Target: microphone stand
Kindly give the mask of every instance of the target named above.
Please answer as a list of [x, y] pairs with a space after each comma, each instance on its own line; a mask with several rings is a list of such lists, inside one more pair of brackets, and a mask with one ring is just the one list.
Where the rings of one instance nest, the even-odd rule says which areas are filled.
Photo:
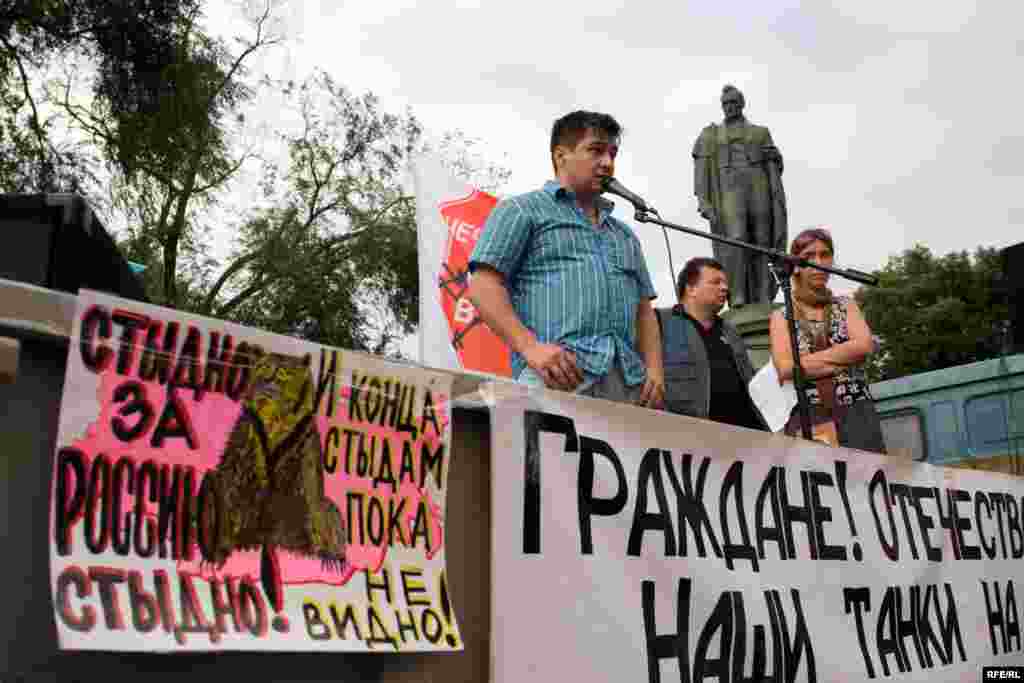
[[655, 210], [643, 204], [634, 204], [636, 221], [642, 223], [652, 223], [666, 228], [719, 242], [758, 253], [768, 258], [771, 263], [773, 276], [783, 291], [784, 301], [793, 358], [793, 380], [797, 395], [802, 437], [812, 441], [809, 404], [804, 383], [804, 371], [801, 364], [798, 344], [790, 278], [796, 267], [813, 268], [851, 280], [872, 286], [877, 286], [878, 282], [877, 278], [861, 271], [824, 266], [772, 249], [711, 233], [675, 224], [662, 220]]

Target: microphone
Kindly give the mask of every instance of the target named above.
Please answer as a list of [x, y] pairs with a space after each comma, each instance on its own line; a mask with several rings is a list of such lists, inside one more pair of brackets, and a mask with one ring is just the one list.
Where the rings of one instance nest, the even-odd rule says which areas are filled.
[[644, 199], [629, 190], [613, 177], [607, 176], [602, 179], [602, 190], [623, 198], [630, 202], [638, 211], [648, 212], [656, 215], [659, 213], [647, 204]]

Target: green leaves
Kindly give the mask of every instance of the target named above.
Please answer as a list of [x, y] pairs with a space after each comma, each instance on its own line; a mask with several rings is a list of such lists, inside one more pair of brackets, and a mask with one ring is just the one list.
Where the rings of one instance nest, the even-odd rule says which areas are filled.
[[[0, 192], [81, 191], [104, 216], [127, 259], [147, 265], [141, 276], [154, 303], [343, 347], [392, 354], [418, 323], [418, 283], [415, 205], [404, 183], [408, 155], [425, 147], [420, 123], [410, 111], [389, 112], [372, 93], [355, 94], [322, 70], [303, 80], [282, 83], [247, 73], [254, 54], [281, 41], [271, 30], [270, 5], [249, 17], [253, 35], [230, 43], [204, 32], [201, 20], [202, 0], [0, 0], [0, 69]], [[277, 88], [288, 106], [278, 134], [284, 158], [263, 160], [255, 203], [236, 208], [231, 201], [243, 163], [256, 157], [255, 147], [243, 148], [247, 104]], [[483, 160], [473, 147], [479, 142], [457, 132], [446, 133], [438, 148], [453, 173], [491, 191], [506, 181], [509, 171]], [[233, 211], [232, 252], [222, 263], [210, 256], [212, 208]], [[65, 53], [74, 55], [59, 83], [48, 70]], [[72, 145], [56, 140], [54, 129], [71, 129]], [[284, 125], [293, 112], [299, 126]]]
[[880, 278], [877, 288], [862, 288], [856, 293], [873, 333], [881, 337], [883, 344], [882, 351], [873, 361], [873, 379], [886, 379], [983, 360], [998, 355], [1002, 344], [1001, 323], [1008, 317], [1008, 308], [996, 288], [1000, 275], [999, 251], [979, 246], [973, 257], [964, 250], [936, 258], [926, 246], [917, 245], [898, 256], [891, 257], [885, 267], [875, 273]]
[[418, 315], [415, 215], [412, 198], [403, 193], [401, 172], [407, 153], [417, 145], [421, 126], [411, 114], [396, 115], [384, 110], [373, 94], [354, 95], [322, 71], [298, 84], [286, 83], [281, 89], [301, 118], [300, 130], [279, 134], [289, 154], [286, 168], [269, 169], [261, 186], [268, 205], [251, 212], [240, 228], [237, 253], [207, 293], [199, 312], [343, 347], [371, 351], [392, 351], [396, 342], [414, 329]]

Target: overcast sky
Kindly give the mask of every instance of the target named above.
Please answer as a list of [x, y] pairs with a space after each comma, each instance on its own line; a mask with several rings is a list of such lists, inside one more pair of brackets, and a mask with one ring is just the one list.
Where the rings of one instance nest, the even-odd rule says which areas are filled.
[[[354, 91], [372, 90], [393, 110], [409, 105], [433, 135], [455, 128], [484, 141], [485, 155], [513, 171], [504, 194], [533, 190], [551, 175], [548, 146], [552, 120], [578, 107], [612, 113], [626, 128], [615, 176], [654, 205], [667, 220], [706, 230], [693, 197], [692, 143], [703, 126], [720, 119], [720, 86], [734, 82], [746, 95], [748, 120], [768, 127], [784, 158], [791, 239], [803, 227], [827, 223], [834, 232], [840, 264], [865, 271], [882, 266], [888, 257], [921, 242], [938, 254], [985, 245], [1000, 248], [1022, 240], [1024, 140], [1017, 83], [1024, 68], [1021, 6], [1011, 2], [842, 2], [718, 2], [572, 1], [304, 0], [283, 10], [289, 42], [264, 64], [275, 75], [302, 78], [319, 66]], [[652, 226], [636, 225], [659, 294], [658, 305], [670, 303], [672, 282], [662, 232]], [[676, 269], [690, 256], [711, 254], [710, 242], [676, 232], [670, 236]], [[228, 6], [209, 9], [211, 27], [226, 34], [239, 29]], [[616, 214], [629, 220], [633, 212], [619, 199]]]

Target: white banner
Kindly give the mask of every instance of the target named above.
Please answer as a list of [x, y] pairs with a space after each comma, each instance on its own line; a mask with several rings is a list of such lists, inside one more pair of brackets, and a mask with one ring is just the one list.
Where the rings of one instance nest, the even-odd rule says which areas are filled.
[[1002, 475], [899, 462], [874, 455], [637, 408], [549, 392], [504, 386], [493, 410], [493, 657], [495, 682], [546, 681], [864, 681], [979, 681], [984, 666], [1024, 664], [1020, 614], [1024, 585], [1023, 480]]
[[83, 290], [78, 297], [63, 391], [51, 501], [51, 576], [59, 642], [64, 649], [160, 651], [211, 650], [426, 651], [463, 649], [445, 576], [445, 500], [450, 459], [450, 375], [391, 363], [233, 324]]

